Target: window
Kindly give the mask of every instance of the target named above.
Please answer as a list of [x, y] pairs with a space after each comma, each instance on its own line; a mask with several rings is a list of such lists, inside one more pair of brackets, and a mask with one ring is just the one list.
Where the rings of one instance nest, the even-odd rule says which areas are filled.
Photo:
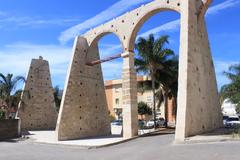
[[115, 99], [115, 104], [118, 105], [119, 105], [119, 98]]
[[153, 101], [153, 97], [152, 96], [148, 96], [147, 98], [147, 102], [152, 102]]
[[115, 93], [119, 93], [120, 89], [119, 88], [115, 88]]

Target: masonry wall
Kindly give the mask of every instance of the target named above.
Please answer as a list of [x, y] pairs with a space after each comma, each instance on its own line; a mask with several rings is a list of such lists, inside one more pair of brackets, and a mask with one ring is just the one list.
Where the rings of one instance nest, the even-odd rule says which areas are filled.
[[109, 86], [105, 87], [105, 91], [107, 100], [108, 111], [109, 111], [111, 115], [115, 115], [113, 106], [114, 102], [113, 95], [113, 88], [111, 87], [107, 87]]
[[179, 69], [179, 78], [178, 101], [177, 122], [176, 135], [175, 137], [176, 141], [183, 141], [187, 137], [211, 131], [217, 128], [222, 127], [222, 117], [220, 103], [218, 95], [216, 79], [213, 62], [211, 54], [209, 42], [204, 18], [195, 13], [199, 13], [197, 6], [197, 1], [188, 1], [182, 1], [181, 6], [182, 10], [181, 15], [181, 41], [180, 46]]
[[20, 136], [20, 120], [18, 119], [7, 119], [3, 120], [0, 120], [0, 140], [11, 138], [16, 138]]
[[105, 92], [103, 78], [102, 74], [101, 65], [91, 66], [87, 66], [86, 62], [95, 60], [99, 59], [99, 55], [97, 46], [93, 47], [89, 51], [88, 45], [86, 39], [80, 37], [76, 37], [72, 60], [69, 69], [64, 91], [59, 115], [57, 125], [57, 136], [58, 140], [64, 140], [84, 138], [96, 136], [100, 136], [107, 135], [111, 134], [110, 124], [110, 120], [108, 112]]
[[[88, 121], [81, 122], [84, 127], [88, 126], [89, 129], [83, 130], [78, 123], [79, 117], [73, 116], [77, 112], [81, 113], [80, 102], [85, 102], [84, 106], [91, 106], [98, 102], [98, 98], [93, 95], [97, 93], [93, 89], [96, 82], [103, 85], [100, 65], [92, 68], [87, 67], [79, 60], [85, 60], [87, 55], [87, 60], [97, 58], [98, 54], [97, 41], [104, 35], [110, 33], [116, 34], [119, 38], [124, 49], [123, 58], [123, 97], [124, 137], [130, 138], [137, 134], [137, 89], [136, 74], [134, 68], [134, 49], [137, 33], [144, 22], [153, 15], [161, 11], [172, 10], [181, 13], [181, 24], [179, 68], [179, 86], [177, 124], [176, 135], [175, 139], [181, 141], [190, 136], [210, 131], [222, 126], [221, 111], [218, 97], [215, 74], [208, 39], [204, 18], [205, 11], [212, 0], [155, 0], [121, 16], [96, 28], [92, 29], [84, 35], [85, 41], [74, 50], [74, 58], [71, 65], [65, 90], [65, 101], [63, 103], [61, 119], [71, 119], [71, 122], [77, 121], [76, 124], [63, 122], [59, 127], [63, 132], [58, 132], [63, 139], [70, 137], [83, 137], [89, 135], [97, 135], [97, 126], [94, 133], [92, 130], [96, 124], [89, 122], [94, 120], [88, 117], [95, 117], [95, 112], [89, 112], [94, 108], [84, 110], [86, 113]], [[96, 95], [102, 94], [101, 100], [105, 99], [103, 93], [104, 88], [96, 89], [100, 92]], [[87, 84], [83, 83], [82, 90], [79, 86], [79, 80], [84, 80]], [[74, 125], [71, 127], [78, 128], [71, 131], [67, 131], [70, 129], [68, 125]], [[84, 95], [79, 99], [79, 94]], [[102, 123], [102, 118], [97, 120]], [[79, 107], [80, 111], [75, 108]], [[88, 125], [84, 124], [89, 121]], [[85, 98], [84, 94], [88, 94]], [[105, 111], [104, 106], [102, 109]]]
[[54, 91], [52, 85], [50, 73], [49, 65], [48, 61], [44, 60], [40, 57], [39, 59], [33, 59], [31, 63], [30, 67], [25, 84], [24, 89], [22, 96], [22, 102], [20, 102], [18, 111], [17, 115], [21, 120], [21, 126], [22, 130], [44, 130], [55, 129], [56, 125], [57, 115], [55, 103], [54, 98]]
[[170, 99], [169, 97], [168, 102], [167, 117], [166, 119], [168, 120], [168, 124], [171, 126], [174, 126], [176, 122], [176, 113], [177, 107], [175, 102], [175, 98], [173, 97]]

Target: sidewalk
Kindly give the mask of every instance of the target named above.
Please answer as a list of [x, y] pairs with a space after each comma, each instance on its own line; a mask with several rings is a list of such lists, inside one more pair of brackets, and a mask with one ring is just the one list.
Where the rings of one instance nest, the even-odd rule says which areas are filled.
[[[30, 134], [26, 135], [29, 139], [29, 141], [39, 143], [49, 144], [62, 145], [79, 146], [87, 148], [98, 147], [100, 147], [112, 145], [125, 142], [138, 137], [138, 136], [128, 139], [122, 137], [121, 133], [122, 129], [120, 126], [115, 126], [117, 127], [112, 127], [112, 131], [113, 135], [108, 136], [104, 136], [89, 138], [76, 140], [60, 141], [57, 140], [56, 132], [54, 131], [29, 131], [29, 133]], [[139, 130], [139, 135], [145, 135], [154, 132], [154, 129], [150, 129], [152, 130]]]
[[232, 141], [240, 141], [239, 137], [234, 137], [233, 134], [233, 129], [221, 128], [219, 129], [217, 129], [212, 132], [200, 135], [197, 135], [192, 137], [186, 138], [185, 142], [182, 142], [187, 144], [190, 143], [204, 143], [215, 142]]
[[56, 135], [55, 131], [29, 131], [30, 134], [26, 136], [30, 138], [28, 139], [33, 142], [49, 144], [62, 145], [76, 146], [87, 147], [98, 147], [113, 144], [118, 143], [122, 141], [123, 141], [127, 140], [125, 139], [120, 136], [113, 135], [107, 136], [97, 137], [85, 139], [77, 140], [59, 141], [56, 139]]

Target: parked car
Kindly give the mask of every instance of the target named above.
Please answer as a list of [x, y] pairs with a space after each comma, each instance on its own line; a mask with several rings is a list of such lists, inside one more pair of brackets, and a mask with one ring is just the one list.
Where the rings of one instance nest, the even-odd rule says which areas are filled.
[[227, 122], [227, 121], [229, 117], [230, 116], [223, 116], [223, 123], [225, 127]]
[[123, 124], [122, 120], [115, 120], [111, 122], [111, 125], [115, 125], [120, 126]]
[[146, 121], [143, 120], [139, 120], [138, 123], [139, 127], [141, 128], [145, 126], [146, 126]]
[[226, 123], [225, 127], [231, 128], [240, 127], [240, 120], [238, 116], [231, 116], [233, 117], [229, 117], [226, 121]]
[[159, 123], [160, 127], [167, 127], [167, 122], [164, 118], [160, 118], [156, 120], [159, 120], [157, 122]]
[[[165, 127], [166, 126], [166, 122], [164, 118], [158, 118], [157, 120], [156, 118], [156, 123], [157, 127]], [[153, 127], [154, 125], [154, 120], [152, 119], [148, 121], [146, 125], [148, 127]]]

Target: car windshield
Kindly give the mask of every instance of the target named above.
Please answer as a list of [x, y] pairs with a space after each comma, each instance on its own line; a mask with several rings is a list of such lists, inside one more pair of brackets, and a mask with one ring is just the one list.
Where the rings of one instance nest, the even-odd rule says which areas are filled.
[[228, 121], [239, 121], [239, 118], [228, 118]]
[[115, 120], [111, 122], [115, 123], [121, 123], [123, 121], [119, 120]]
[[227, 116], [223, 116], [223, 120], [226, 120], [230, 117]]

